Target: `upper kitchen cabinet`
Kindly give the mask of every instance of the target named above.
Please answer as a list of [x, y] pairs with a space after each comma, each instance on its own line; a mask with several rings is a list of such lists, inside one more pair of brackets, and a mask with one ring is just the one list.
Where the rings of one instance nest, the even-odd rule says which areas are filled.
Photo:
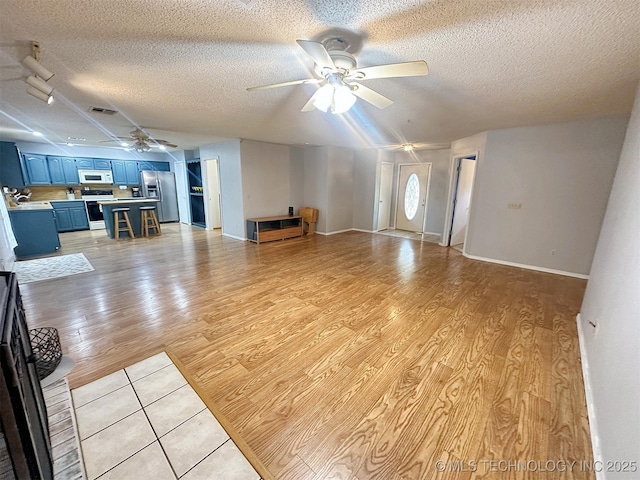
[[77, 158], [76, 163], [77, 169], [98, 170], [111, 170], [112, 168], [111, 160], [105, 159], [81, 158]]
[[29, 185], [51, 185], [51, 180], [46, 156], [42, 155], [28, 154], [23, 155], [23, 162], [28, 179], [26, 183]]
[[76, 161], [76, 165], [77, 169], [84, 169], [91, 170], [95, 169], [94, 164], [94, 160], [89, 158], [78, 158]]
[[0, 142], [0, 185], [15, 188], [21, 188], [26, 185], [22, 170], [20, 159], [20, 154], [14, 142]]
[[111, 160], [101, 159], [94, 159], [94, 169], [99, 170], [110, 170], [112, 169], [112, 165]]
[[140, 185], [140, 180], [137, 162], [133, 161], [119, 160], [112, 160], [111, 163], [112, 167], [113, 179], [115, 185]]
[[71, 157], [56, 157], [48, 156], [48, 166], [52, 185], [79, 185], [79, 177], [77, 171], [76, 159]]
[[138, 171], [146, 171], [150, 170], [155, 171], [170, 171], [170, 166], [169, 162], [151, 161], [139, 161], [138, 164]]

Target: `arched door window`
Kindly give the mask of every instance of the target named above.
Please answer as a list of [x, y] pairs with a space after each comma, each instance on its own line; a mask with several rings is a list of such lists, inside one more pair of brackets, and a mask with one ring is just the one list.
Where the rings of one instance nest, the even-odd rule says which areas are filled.
[[405, 190], [404, 207], [406, 218], [411, 221], [415, 216], [417, 212], [419, 204], [420, 188], [418, 176], [414, 173], [409, 176]]

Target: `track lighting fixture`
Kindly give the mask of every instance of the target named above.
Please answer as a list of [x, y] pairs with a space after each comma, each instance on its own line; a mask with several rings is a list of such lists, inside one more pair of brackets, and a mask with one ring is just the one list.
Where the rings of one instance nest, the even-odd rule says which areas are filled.
[[25, 80], [29, 86], [27, 89], [27, 93], [49, 104], [51, 104], [53, 100], [52, 93], [54, 88], [45, 83], [55, 75], [39, 63], [40, 53], [40, 48], [38, 42], [31, 42], [32, 54], [23, 59], [23, 64], [29, 68], [35, 75], [30, 76]]
[[44, 81], [37, 77], [32, 75], [27, 78], [26, 82], [34, 88], [39, 90], [47, 95], [51, 95], [54, 89]]
[[22, 63], [26, 66], [34, 73], [45, 81], [47, 81], [55, 75], [47, 69], [43, 66], [42, 66], [38, 60], [32, 56], [26, 56]]
[[43, 101], [48, 104], [51, 104], [53, 101], [53, 96], [49, 95], [48, 95], [33, 87], [28, 87], [27, 89], [27, 93]]

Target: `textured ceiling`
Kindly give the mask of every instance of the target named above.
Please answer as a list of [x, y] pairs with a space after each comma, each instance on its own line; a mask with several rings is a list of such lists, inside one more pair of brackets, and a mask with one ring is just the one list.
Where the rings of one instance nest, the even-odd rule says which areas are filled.
[[[136, 125], [146, 127], [151, 134], [189, 149], [225, 138], [245, 138], [280, 143], [362, 147], [410, 142], [442, 143], [490, 129], [613, 115], [628, 115], [640, 73], [640, 0], [451, 0], [429, 1], [403, 0], [255, 0], [248, 5], [239, 0], [0, 0], [0, 137], [31, 141], [30, 130], [42, 131], [51, 142], [65, 142], [69, 136], [87, 139], [79, 143], [105, 146], [111, 136], [124, 136]], [[247, 87], [311, 77], [313, 62], [296, 43], [296, 39], [318, 39], [337, 29], [347, 30], [359, 49], [356, 55], [360, 67], [425, 59], [430, 73], [423, 77], [370, 80], [366, 85], [395, 101], [382, 111], [360, 100], [347, 115], [333, 115], [317, 111], [299, 112], [317, 86], [303, 85], [248, 92]], [[51, 107], [25, 93], [27, 70], [19, 63], [29, 52], [32, 39], [41, 42], [41, 63], [56, 74], [50, 81], [56, 100]], [[88, 112], [90, 105], [118, 110], [113, 117]]]

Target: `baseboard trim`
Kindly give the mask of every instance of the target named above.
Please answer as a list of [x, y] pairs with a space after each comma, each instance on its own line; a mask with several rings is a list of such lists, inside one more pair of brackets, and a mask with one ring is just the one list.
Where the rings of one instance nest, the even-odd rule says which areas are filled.
[[352, 231], [354, 231], [366, 233], [378, 233], [374, 231], [361, 229], [353, 228]]
[[236, 236], [222, 232], [222, 236], [223, 236], [231, 238], [242, 241], [246, 241], [249, 239]]
[[[602, 458], [599, 435], [598, 436], [596, 417], [592, 387], [591, 389], [590, 373], [585, 343], [585, 333], [581, 313], [578, 313], [576, 318], [582, 370], [584, 384], [591, 441], [594, 462], [602, 462]], [[604, 470], [596, 470], [596, 480], [606, 480], [606, 478]]]
[[321, 235], [328, 236], [343, 233], [349, 232], [354, 230], [356, 230], [351, 228], [349, 229], [341, 230], [337, 231], [327, 232], [319, 232], [317, 231], [315, 232]]
[[582, 279], [589, 279], [589, 275], [586, 275], [577, 273], [558, 270], [542, 267], [506, 261], [484, 257], [477, 256], [466, 253], [463, 253], [464, 256], [471, 259], [476, 260], [503, 265], [516, 267], [525, 269], [532, 270], [566, 276]]
[[423, 234], [428, 235], [437, 235], [439, 236], [443, 233], [441, 232], [422, 232]]

